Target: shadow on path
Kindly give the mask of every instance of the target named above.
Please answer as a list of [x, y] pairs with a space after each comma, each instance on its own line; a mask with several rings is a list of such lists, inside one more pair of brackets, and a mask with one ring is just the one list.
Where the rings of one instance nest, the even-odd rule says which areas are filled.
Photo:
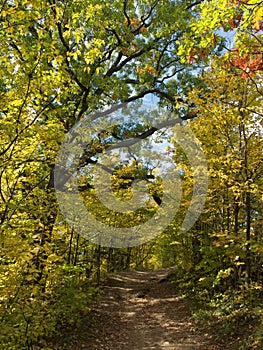
[[183, 349], [186, 350], [216, 350], [223, 349], [213, 343], [208, 334], [202, 334], [196, 329], [185, 302], [175, 295], [175, 288], [169, 281], [169, 275], [172, 269], [162, 269], [151, 271], [132, 271], [115, 274], [110, 275], [101, 298], [93, 313], [94, 317], [90, 324], [83, 325], [83, 333], [81, 334], [79, 343], [71, 346], [70, 349], [75, 350], [79, 349], [90, 350], [96, 349], [103, 350], [171, 350]]

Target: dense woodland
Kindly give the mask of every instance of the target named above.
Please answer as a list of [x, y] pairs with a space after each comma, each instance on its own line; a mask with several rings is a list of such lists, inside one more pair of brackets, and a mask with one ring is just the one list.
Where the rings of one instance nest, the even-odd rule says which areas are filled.
[[[0, 6], [0, 116], [1, 120], [0, 171], [0, 290], [1, 350], [50, 349], [49, 342], [52, 337], [81, 323], [81, 316], [88, 314], [93, 301], [100, 292], [100, 283], [108, 272], [139, 268], [174, 267], [175, 293], [182, 293], [199, 301], [201, 310], [197, 316], [207, 323], [219, 319], [224, 337], [243, 325], [254, 325], [251, 334], [244, 341], [244, 348], [262, 349], [263, 339], [262, 313], [263, 291], [263, 164], [262, 160], [263, 138], [262, 120], [263, 112], [263, 2], [256, 0], [192, 0], [114, 0], [110, 2], [97, 0], [2, 0]], [[182, 197], [179, 209], [169, 226], [153, 239], [138, 245], [120, 248], [96, 244], [73, 228], [63, 217], [57, 202], [54, 186], [54, 170], [57, 153], [66, 134], [78, 123], [104, 108], [124, 104], [126, 118], [121, 123], [105, 124], [87, 145], [79, 162], [79, 191], [88, 210], [102, 222], [120, 227], [129, 227], [147, 221], [158, 209], [162, 202], [162, 178], [153, 172], [153, 167], [141, 157], [125, 164], [117, 164], [112, 175], [112, 187], [116, 196], [126, 201], [131, 198], [131, 186], [135, 180], [144, 180], [149, 183], [150, 204], [133, 213], [118, 215], [101, 205], [92, 182], [92, 172], [100, 154], [116, 143], [131, 139], [143, 139], [146, 145], [154, 136], [160, 144], [170, 142], [168, 148], [174, 163], [174, 176], [182, 181]], [[193, 169], [182, 146], [177, 144], [175, 128], [181, 124], [189, 126], [201, 145], [205, 155], [208, 171], [208, 188], [205, 206], [199, 218], [187, 233], [180, 229], [193, 195]], [[152, 98], [153, 108], [164, 114], [161, 121], [174, 120], [175, 127], [170, 126], [169, 132], [155, 128], [154, 112], [149, 120], [136, 116], [144, 98]]]

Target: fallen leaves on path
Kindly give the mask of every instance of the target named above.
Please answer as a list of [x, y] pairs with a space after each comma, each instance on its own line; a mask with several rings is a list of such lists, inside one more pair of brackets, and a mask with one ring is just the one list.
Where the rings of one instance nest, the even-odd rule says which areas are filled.
[[208, 333], [202, 333], [197, 329], [192, 317], [190, 315], [186, 302], [177, 296], [174, 285], [170, 282], [168, 276], [172, 269], [162, 269], [151, 271], [132, 271], [115, 274], [110, 275], [106, 285], [101, 299], [94, 309], [92, 320], [83, 325], [83, 331], [77, 340], [64, 350], [78, 350], [82, 349], [87, 350], [147, 350], [218, 350], [223, 348], [213, 343], [211, 338]]

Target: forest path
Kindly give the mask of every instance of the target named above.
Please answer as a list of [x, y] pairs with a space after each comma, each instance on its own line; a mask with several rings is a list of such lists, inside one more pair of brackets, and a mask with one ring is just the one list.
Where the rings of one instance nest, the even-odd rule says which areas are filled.
[[103, 350], [175, 350], [179, 349], [190, 350], [210, 350], [227, 349], [214, 344], [208, 334], [202, 333], [196, 330], [188, 309], [186, 302], [175, 295], [175, 288], [167, 277], [172, 270], [170, 268], [150, 271], [132, 271], [115, 274], [110, 275], [99, 303], [95, 308], [93, 321], [89, 324], [83, 326], [83, 333], [79, 335], [79, 342], [70, 347], [71, 350], [79, 349], [90, 350], [96, 349]]

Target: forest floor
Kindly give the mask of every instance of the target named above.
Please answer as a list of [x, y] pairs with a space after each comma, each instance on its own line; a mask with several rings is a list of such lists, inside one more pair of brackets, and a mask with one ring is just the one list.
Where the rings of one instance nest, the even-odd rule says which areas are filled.
[[104, 288], [104, 293], [92, 312], [92, 320], [88, 320], [83, 324], [82, 331], [75, 335], [70, 344], [64, 350], [97, 350], [175, 350], [179, 349], [190, 350], [205, 350], [234, 349], [233, 344], [215, 341], [212, 334], [198, 328], [190, 313], [187, 301], [175, 295], [175, 286], [170, 282], [168, 276], [172, 269], [162, 269], [150, 271], [130, 271], [110, 275]]

